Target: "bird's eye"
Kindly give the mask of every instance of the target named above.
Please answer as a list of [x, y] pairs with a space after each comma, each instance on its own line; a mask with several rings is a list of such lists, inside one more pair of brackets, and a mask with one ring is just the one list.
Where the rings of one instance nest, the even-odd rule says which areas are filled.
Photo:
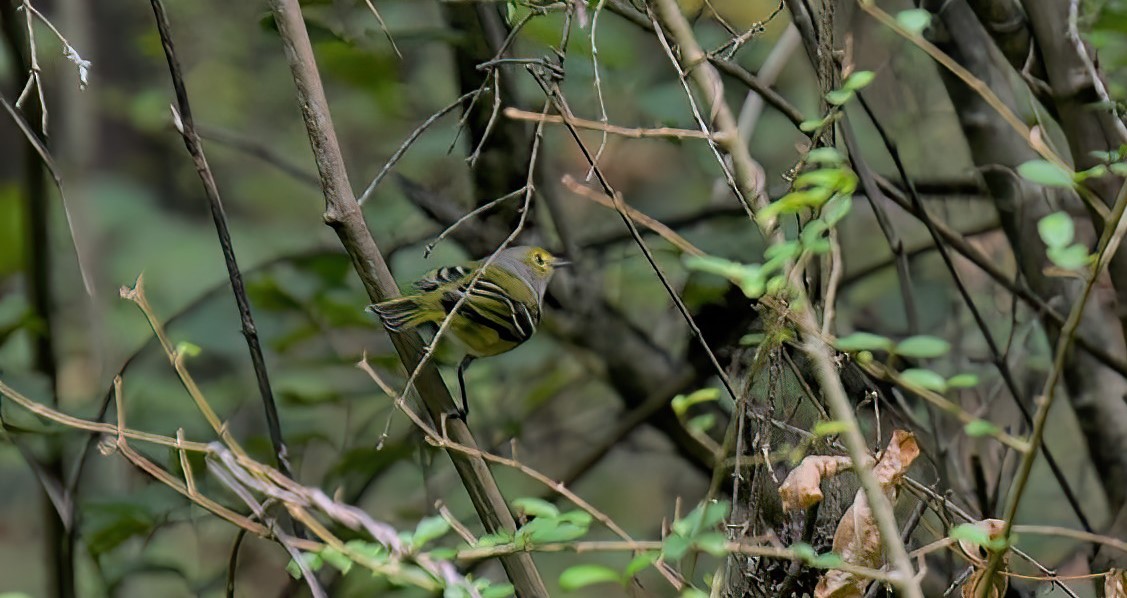
[[536, 253], [535, 258], [535, 259], [538, 265], [544, 265], [544, 259], [542, 255]]

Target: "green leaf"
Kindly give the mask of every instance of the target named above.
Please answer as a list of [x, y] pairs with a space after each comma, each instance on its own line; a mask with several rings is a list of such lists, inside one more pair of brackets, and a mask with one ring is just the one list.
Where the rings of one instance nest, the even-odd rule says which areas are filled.
[[681, 593], [679, 598], [709, 598], [709, 593], [703, 591], [697, 588], [689, 586], [685, 588]]
[[691, 430], [696, 431], [701, 433], [705, 433], [716, 425], [716, 414], [712, 413], [706, 413], [694, 417], [688, 420], [685, 425]]
[[1046, 186], [1072, 188], [1075, 184], [1072, 173], [1057, 165], [1044, 160], [1033, 160], [1020, 165], [1017, 170], [1022, 177], [1034, 183]]
[[989, 436], [998, 434], [1001, 430], [996, 425], [988, 421], [981, 419], [977, 419], [965, 424], [964, 431], [968, 436], [973, 437]]
[[445, 535], [451, 528], [450, 524], [443, 518], [439, 516], [435, 516], [422, 519], [417, 525], [411, 541], [412, 546], [419, 548], [423, 547], [428, 543]]
[[822, 146], [809, 151], [806, 157], [808, 163], [815, 164], [826, 164], [836, 166], [840, 165], [844, 163], [844, 158], [838, 150], [834, 147]]
[[800, 123], [799, 126], [800, 131], [807, 133], [811, 133], [822, 127], [826, 119], [816, 119], [806, 120]]
[[865, 332], [856, 332], [844, 337], [838, 338], [835, 344], [836, 348], [842, 351], [849, 352], [853, 352], [867, 350], [871, 351], [876, 350], [891, 351], [895, 345], [892, 340], [883, 336]]
[[588, 513], [584, 511], [576, 509], [562, 513], [557, 519], [563, 523], [570, 523], [584, 527], [589, 527], [593, 520], [592, 516]]
[[946, 381], [942, 376], [930, 370], [913, 368], [901, 372], [900, 377], [904, 383], [921, 388], [938, 392], [943, 392], [947, 389]]
[[558, 508], [549, 502], [535, 497], [516, 498], [512, 502], [512, 506], [525, 515], [533, 517], [544, 517], [553, 518], [559, 516], [560, 512]]
[[513, 585], [507, 582], [505, 583], [495, 583], [481, 589], [479, 591], [481, 598], [506, 598], [515, 595], [515, 589]]
[[338, 570], [343, 574], [347, 574], [353, 566], [353, 561], [346, 554], [328, 545], [319, 552], [320, 557], [326, 562]]
[[852, 197], [849, 195], [836, 195], [828, 201], [823, 207], [821, 213], [821, 219], [825, 221], [831, 227], [835, 225], [849, 213], [852, 207]]
[[924, 9], [912, 9], [899, 12], [896, 17], [897, 22], [906, 30], [913, 35], [918, 36], [930, 25], [932, 17], [931, 13]]
[[623, 572], [624, 578], [628, 579], [634, 576], [641, 571], [651, 566], [661, 554], [655, 551], [646, 551], [636, 556], [627, 566]]
[[201, 354], [202, 350], [198, 345], [185, 341], [180, 341], [176, 347], [176, 354], [182, 355], [186, 357], [195, 357]]
[[991, 538], [988, 532], [980, 527], [970, 523], [964, 523], [951, 529], [949, 533], [949, 537], [955, 540], [969, 542], [976, 545], [981, 546], [993, 551], [1005, 549], [1007, 544], [1005, 538]]
[[875, 73], [867, 70], [853, 72], [843, 83], [843, 88], [853, 91], [859, 90], [869, 85], [875, 78]]
[[672, 401], [672, 407], [678, 416], [682, 416], [694, 405], [718, 400], [720, 395], [719, 389], [715, 388], [701, 388], [687, 395], [677, 395]]
[[832, 569], [840, 567], [844, 562], [841, 556], [832, 552], [831, 552], [818, 555], [809, 561], [812, 567], [823, 569]]
[[899, 355], [914, 358], [933, 358], [941, 356], [950, 351], [950, 344], [946, 341], [936, 337], [924, 335], [916, 335], [897, 343], [894, 352]]
[[1085, 246], [1078, 244], [1074, 244], [1067, 247], [1049, 247], [1047, 251], [1047, 255], [1052, 262], [1058, 267], [1068, 270], [1080, 269], [1086, 266], [1090, 263], [1091, 256]]
[[840, 106], [848, 102], [854, 95], [854, 91], [847, 89], [838, 89], [836, 90], [831, 90], [825, 94], [825, 100], [830, 104], [836, 106]]
[[1074, 222], [1069, 214], [1059, 210], [1040, 219], [1037, 226], [1040, 237], [1048, 247], [1065, 247], [1073, 243], [1075, 232]]
[[801, 251], [801, 246], [796, 240], [789, 240], [779, 244], [769, 246], [764, 252], [764, 257], [768, 260], [780, 259], [784, 260], [797, 258]]
[[979, 377], [975, 374], [971, 373], [964, 373], [953, 376], [947, 380], [947, 388], [971, 388], [978, 385], [979, 381]]
[[821, 421], [816, 424], [813, 429], [813, 434], [818, 437], [823, 437], [843, 433], [849, 429], [849, 423], [837, 420], [831, 420], [829, 421]]
[[1102, 164], [1098, 164], [1084, 171], [1078, 171], [1074, 177], [1077, 182], [1081, 182], [1090, 178], [1097, 178], [1105, 176], [1108, 172], [1108, 167]]
[[811, 251], [817, 253], [821, 253], [829, 250], [829, 242], [824, 236], [828, 231], [830, 227], [824, 220], [816, 219], [807, 223], [800, 233], [800, 239], [802, 246]]
[[482, 598], [506, 598], [515, 594], [515, 589], [513, 585], [509, 583], [495, 583], [483, 588], [479, 592]]
[[716, 532], [709, 532], [700, 535], [694, 539], [694, 545], [702, 551], [717, 557], [721, 557], [728, 554], [727, 545], [728, 540], [724, 533]]
[[691, 544], [690, 540], [685, 537], [678, 534], [671, 534], [663, 541], [662, 552], [665, 561], [676, 561], [682, 558], [687, 552]]
[[1127, 176], [1127, 163], [1120, 162], [1116, 162], [1109, 165], [1108, 169], [1109, 168], [1112, 173], [1118, 176]]
[[591, 585], [608, 582], [621, 583], [621, 578], [618, 572], [605, 566], [593, 564], [583, 564], [567, 568], [559, 577], [559, 586], [566, 591], [573, 591]]
[[505, 532], [494, 532], [496, 533], [487, 534], [479, 537], [474, 547], [485, 548], [511, 543], [514, 539], [513, 536]]
[[765, 289], [764, 273], [761, 266], [757, 264], [746, 265], [713, 256], [685, 256], [684, 261], [685, 266], [691, 270], [701, 271], [719, 275], [729, 279], [740, 287], [744, 294], [750, 298], [756, 298], [762, 295]]
[[[310, 571], [315, 572], [319, 571], [324, 562], [321, 556], [315, 553], [305, 552], [299, 554], [301, 561]], [[295, 579], [302, 579], [302, 571], [297, 561], [291, 559], [286, 567], [286, 571]]]
[[790, 550], [795, 553], [795, 555], [804, 561], [811, 562], [817, 558], [817, 551], [810, 545], [804, 542], [800, 542], [790, 546]]

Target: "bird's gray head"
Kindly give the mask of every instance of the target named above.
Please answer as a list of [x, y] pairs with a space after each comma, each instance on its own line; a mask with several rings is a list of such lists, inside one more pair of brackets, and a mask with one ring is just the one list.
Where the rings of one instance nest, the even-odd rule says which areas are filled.
[[510, 272], [527, 283], [532, 290], [536, 293], [538, 300], [542, 301], [548, 284], [556, 268], [569, 264], [566, 260], [557, 257], [542, 248], [529, 246], [513, 246], [500, 251], [492, 263]]

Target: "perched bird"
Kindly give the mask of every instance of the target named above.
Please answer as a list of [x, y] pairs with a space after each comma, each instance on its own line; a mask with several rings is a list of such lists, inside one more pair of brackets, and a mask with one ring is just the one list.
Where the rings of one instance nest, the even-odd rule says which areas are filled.
[[[570, 263], [539, 247], [517, 246], [500, 251], [483, 271], [484, 260], [460, 266], [441, 267], [428, 273], [414, 284], [417, 293], [369, 305], [368, 310], [379, 316], [387, 329], [396, 332], [408, 330], [427, 323], [442, 323], [461, 299], [465, 298], [450, 322], [448, 330], [467, 351], [457, 370], [462, 402], [461, 417], [468, 415], [464, 378], [464, 371], [474, 359], [505, 353], [529, 339], [540, 322], [542, 301], [548, 284], [556, 268]], [[474, 282], [474, 275], [480, 271], [481, 275]]]

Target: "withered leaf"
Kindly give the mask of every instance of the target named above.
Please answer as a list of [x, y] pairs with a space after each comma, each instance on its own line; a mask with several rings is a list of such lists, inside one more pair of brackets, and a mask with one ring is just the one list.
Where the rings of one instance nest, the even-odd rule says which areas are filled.
[[806, 509], [822, 500], [824, 496], [820, 487], [821, 482], [852, 466], [852, 461], [849, 457], [811, 455], [804, 458], [797, 467], [789, 473], [779, 489], [779, 494], [785, 510], [799, 510]]
[[[870, 568], [879, 568], [883, 562], [881, 537], [869, 503], [863, 489], [857, 492], [853, 503], [842, 517], [835, 532], [833, 543], [833, 551], [841, 556], [845, 563]], [[895, 498], [898, 485], [912, 463], [919, 456], [919, 447], [913, 434], [902, 430], [895, 430], [888, 446], [879, 458], [873, 469], [886, 495], [891, 500]], [[829, 570], [822, 576], [815, 590], [815, 598], [862, 598], [872, 580], [839, 570]]]

